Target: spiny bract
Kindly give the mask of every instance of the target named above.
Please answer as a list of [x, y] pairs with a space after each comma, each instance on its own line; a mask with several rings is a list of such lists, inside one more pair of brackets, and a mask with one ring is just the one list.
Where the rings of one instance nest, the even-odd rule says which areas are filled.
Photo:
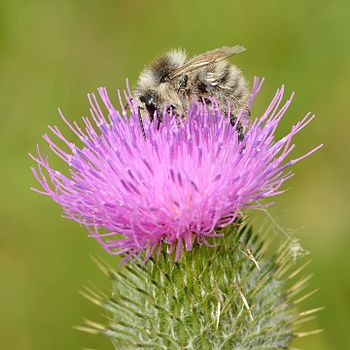
[[307, 296], [299, 296], [308, 279], [303, 277], [292, 285], [287, 283], [287, 279], [298, 277], [301, 269], [290, 273], [291, 260], [288, 245], [284, 246], [274, 258], [266, 258], [266, 246], [253, 235], [251, 229], [233, 224], [222, 230], [224, 236], [216, 247], [196, 246], [192, 252], [186, 252], [175, 265], [164, 253], [155, 259], [151, 258], [144, 266], [136, 262], [127, 264], [117, 271], [100, 262], [101, 269], [110, 277], [114, 290], [110, 297], [88, 289], [82, 294], [109, 312], [109, 321], [106, 326], [86, 320], [86, 326], [78, 328], [92, 333], [105, 335], [110, 339], [116, 349], [185, 349], [189, 350], [206, 349], [261, 349], [288, 349], [292, 339], [299, 335], [295, 332], [296, 324], [304, 321], [303, 317], [318, 310], [313, 310], [300, 314], [295, 309], [295, 304], [304, 300]]

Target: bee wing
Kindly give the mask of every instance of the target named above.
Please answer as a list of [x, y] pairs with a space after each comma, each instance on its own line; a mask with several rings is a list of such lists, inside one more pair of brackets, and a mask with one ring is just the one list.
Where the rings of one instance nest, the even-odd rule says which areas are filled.
[[170, 73], [166, 78], [170, 80], [182, 75], [185, 73], [195, 70], [204, 66], [218, 62], [223, 60], [233, 55], [235, 55], [245, 51], [246, 49], [239, 45], [231, 47], [223, 47], [208, 51], [193, 58], [188, 61], [178, 68], [170, 72]]

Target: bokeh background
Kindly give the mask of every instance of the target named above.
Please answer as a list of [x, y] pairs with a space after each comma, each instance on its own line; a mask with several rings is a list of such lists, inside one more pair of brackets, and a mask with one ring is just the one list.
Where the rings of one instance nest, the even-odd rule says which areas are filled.
[[312, 262], [307, 271], [315, 273], [309, 289], [321, 288], [303, 307], [326, 307], [307, 329], [323, 328], [322, 334], [297, 340], [293, 345], [298, 348], [324, 350], [350, 348], [350, 281], [349, 277], [350, 245], [349, 179], [350, 121], [350, 4], [348, 0], [214, 1], [72, 0], [49, 1], [17, 0], [1, 0], [0, 5], [0, 150], [1, 154], [0, 259], [0, 348], [21, 350], [74, 349], [91, 348], [112, 349], [107, 340], [73, 330], [72, 326], [81, 324], [83, 317], [99, 320], [101, 311], [78, 294], [82, 286], [92, 284], [102, 288], [109, 285], [90, 258], [91, 254], [115, 263], [96, 243], [86, 237], [85, 230], [72, 222], [60, 218], [60, 208], [51, 201], [30, 191], [35, 182], [29, 169], [32, 163], [26, 153], [33, 152], [48, 124], [62, 125], [56, 107], [61, 106], [68, 119], [75, 119], [88, 112], [86, 94], [103, 85], [112, 92], [124, 87], [126, 75], [133, 86], [140, 71], [153, 57], [170, 48], [183, 47], [192, 55], [217, 47], [239, 43], [248, 48], [247, 52], [233, 59], [251, 81], [254, 75], [265, 76], [266, 82], [252, 113], [259, 113], [266, 105], [277, 87], [285, 82], [287, 92], [296, 91], [295, 100], [281, 126], [280, 135], [308, 111], [314, 112], [318, 118], [297, 137], [296, 157], [322, 141], [326, 147], [294, 168], [296, 175], [288, 184], [289, 191], [278, 199], [273, 214], [281, 225], [297, 236], [304, 247], [311, 252]]

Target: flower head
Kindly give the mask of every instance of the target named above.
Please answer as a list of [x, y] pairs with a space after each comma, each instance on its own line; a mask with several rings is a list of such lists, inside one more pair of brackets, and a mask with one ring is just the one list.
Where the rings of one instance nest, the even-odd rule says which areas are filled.
[[[276, 141], [273, 137], [278, 124], [291, 102], [291, 98], [281, 106], [284, 91], [283, 86], [278, 91], [263, 116], [246, 126], [244, 141], [239, 142], [236, 130], [230, 124], [230, 119], [215, 107], [208, 108], [205, 104], [193, 103], [185, 120], [180, 122], [164, 109], [160, 124], [146, 120], [140, 123], [138, 111], [129, 93], [125, 95], [129, 103], [130, 113], [125, 110], [119, 93], [121, 112], [117, 111], [111, 103], [104, 88], [97, 90], [108, 112], [106, 119], [94, 95], [89, 96], [92, 120], [84, 117], [84, 130], [75, 122], [71, 125], [61, 113], [64, 121], [81, 141], [84, 146], [78, 147], [66, 139], [57, 127], [48, 127], [68, 148], [68, 152], [58, 145], [47, 135], [43, 136], [52, 151], [69, 165], [71, 175], [67, 176], [49, 166], [48, 156], [43, 156], [39, 148], [37, 156], [32, 156], [39, 166], [32, 171], [43, 189], [37, 191], [49, 196], [61, 205], [66, 216], [87, 227], [91, 235], [98, 240], [106, 251], [113, 254], [127, 253], [125, 260], [136, 254], [145, 252], [145, 261], [164, 244], [168, 245], [170, 252], [176, 249], [176, 259], [180, 256], [183, 249], [191, 250], [194, 242], [208, 244], [207, 238], [218, 235], [214, 229], [227, 226], [240, 216], [242, 209], [262, 207], [257, 201], [284, 192], [279, 188], [293, 174], [285, 170], [292, 164], [304, 158], [318, 148], [297, 159], [286, 161], [286, 158], [294, 147], [291, 143], [293, 137], [314, 118], [309, 114], [296, 124], [286, 136]], [[251, 102], [263, 83], [256, 79], [252, 91]]]

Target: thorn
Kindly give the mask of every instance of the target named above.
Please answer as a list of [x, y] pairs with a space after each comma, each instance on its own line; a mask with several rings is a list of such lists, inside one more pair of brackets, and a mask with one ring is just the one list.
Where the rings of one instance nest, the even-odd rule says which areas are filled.
[[101, 296], [94, 292], [90, 289], [88, 287], [84, 287], [85, 291], [79, 291], [80, 294], [85, 298], [89, 300], [95, 304], [100, 306], [101, 304], [102, 306], [102, 300]]
[[312, 309], [302, 312], [299, 314], [301, 318], [302, 315], [303, 316], [307, 316], [317, 312], [321, 311], [325, 309], [324, 307], [318, 307], [320, 308], [316, 308]]
[[86, 319], [84, 319], [84, 321], [86, 324], [86, 325], [94, 328], [100, 330], [104, 330], [105, 328], [104, 326], [100, 324], [90, 320]]
[[72, 328], [75, 330], [91, 334], [96, 335], [101, 334], [96, 330], [88, 327], [80, 326], [73, 326]]
[[292, 279], [293, 278], [303, 270], [310, 264], [311, 260], [306, 261], [300, 268], [299, 268], [291, 273], [288, 277], [288, 279]]
[[312, 320], [316, 319], [316, 316], [308, 316], [310, 317], [301, 318], [294, 321], [293, 322], [294, 325], [298, 325], [306, 322], [312, 321]]
[[318, 329], [316, 330], [315, 330], [307, 332], [294, 333], [295, 336], [301, 338], [299, 337], [303, 337], [311, 335], [315, 335], [320, 333], [324, 331], [323, 329]]
[[300, 303], [307, 299], [308, 298], [312, 295], [319, 291], [319, 289], [316, 289], [308, 293], [296, 300], [294, 302], [295, 305]]
[[221, 311], [220, 294], [220, 290], [218, 287], [217, 292], [218, 303], [217, 308], [217, 314], [216, 329], [218, 329], [220, 320]]
[[96, 257], [92, 255], [90, 255], [90, 257], [100, 270], [107, 276], [108, 276], [109, 269], [108, 268], [106, 263], [99, 258]]
[[305, 286], [313, 276], [312, 274], [311, 274], [304, 277], [301, 279], [290, 288], [287, 292], [287, 294], [297, 294], [300, 290], [301, 288], [305, 287]]
[[240, 242], [242, 244], [246, 251], [245, 253], [243, 250], [240, 250], [242, 253], [252, 261], [253, 261], [253, 262], [259, 271], [261, 271], [261, 269], [258, 263], [251, 252], [246, 246], [245, 248], [243, 244], [244, 243]]
[[248, 303], [244, 295], [240, 289], [240, 288], [234, 281], [233, 286], [236, 290], [240, 296], [243, 302], [243, 303], [248, 311], [250, 317], [253, 322], [254, 320], [254, 319], [251, 313], [251, 311]]

